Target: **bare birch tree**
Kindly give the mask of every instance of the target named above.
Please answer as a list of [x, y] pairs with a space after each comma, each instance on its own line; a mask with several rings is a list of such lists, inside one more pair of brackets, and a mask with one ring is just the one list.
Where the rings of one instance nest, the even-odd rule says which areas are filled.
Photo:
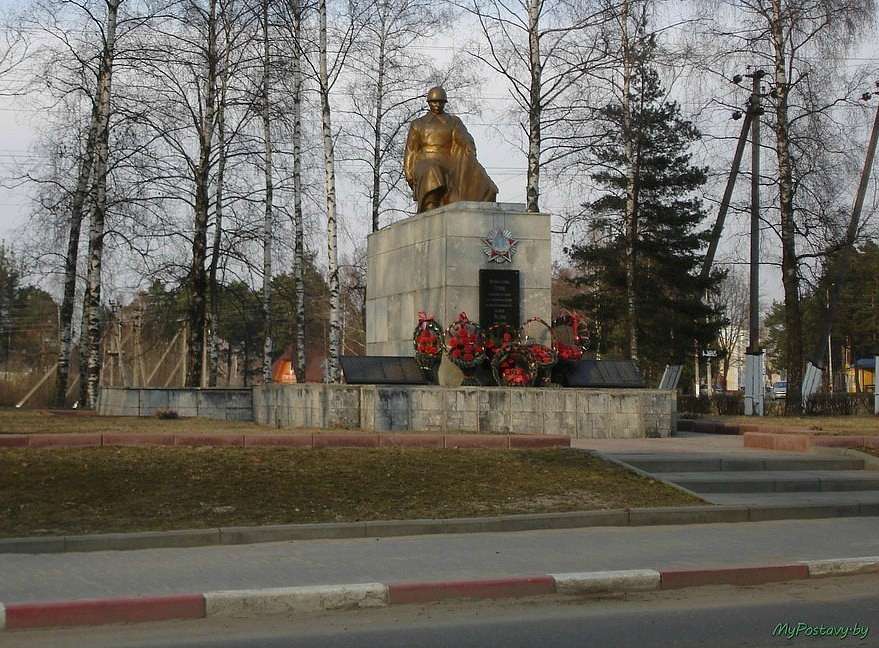
[[[294, 348], [293, 367], [298, 380], [304, 376], [306, 360], [305, 270], [306, 266], [305, 231], [303, 208], [303, 196], [306, 188], [303, 181], [303, 108], [305, 93], [305, 78], [302, 67], [304, 62], [308, 65], [308, 42], [304, 33], [305, 18], [308, 11], [314, 11], [315, 7], [300, 0], [286, 0], [278, 6], [280, 16], [277, 32], [279, 55], [279, 90], [277, 122], [286, 128], [286, 136], [289, 140], [288, 163], [290, 204], [285, 209], [289, 217], [292, 236], [292, 258], [291, 267], [293, 315], [290, 319], [290, 339]], [[283, 180], [279, 187], [279, 195], [283, 190]]]
[[262, 123], [264, 146], [265, 209], [262, 235], [263, 241], [263, 269], [262, 306], [264, 325], [264, 340], [262, 358], [262, 372], [263, 382], [268, 385], [272, 380], [272, 321], [271, 298], [273, 220], [273, 181], [271, 121], [272, 106], [270, 96], [272, 60], [270, 50], [269, 13], [269, 0], [262, 0], [262, 25], [263, 47], [262, 76]]
[[[351, 178], [362, 190], [370, 205], [372, 231], [379, 230], [382, 213], [394, 210], [402, 211], [411, 203], [402, 170], [402, 161], [406, 127], [415, 116], [424, 110], [424, 94], [429, 87], [440, 85], [456, 100], [456, 107], [460, 110], [462, 94], [475, 85], [475, 76], [459, 55], [454, 55], [448, 64], [438, 65], [433, 58], [413, 46], [429, 38], [434, 38], [450, 28], [452, 22], [449, 10], [431, 0], [378, 0], [364, 16], [362, 32], [357, 44], [357, 55], [350, 60], [351, 78], [345, 93], [350, 97], [350, 107], [342, 113], [353, 118], [345, 128], [345, 159], [358, 162]], [[398, 198], [398, 204], [393, 204], [393, 198]], [[369, 174], [362, 173], [365, 166]]]
[[732, 360], [742, 348], [749, 323], [749, 285], [746, 277], [731, 270], [720, 283], [717, 291], [710, 296], [710, 300], [717, 311], [724, 314], [726, 324], [721, 328], [716, 340], [717, 347], [723, 355], [721, 372], [723, 384], [728, 391], [727, 380]]
[[638, 72], [639, 42], [645, 39], [646, 4], [623, 0], [617, 18], [619, 30], [619, 56], [621, 60], [621, 93], [622, 129], [626, 158], [631, 161], [626, 172], [626, 198], [624, 219], [626, 224], [626, 295], [628, 322], [629, 356], [633, 361], [638, 361], [638, 302], [636, 297], [637, 289], [637, 254], [640, 181], [640, 151], [642, 134], [634, 127], [633, 118], [635, 98], [632, 85]]
[[[108, 0], [102, 4], [106, 12], [99, 11], [99, 7], [64, 2], [57, 5], [41, 5], [36, 7], [29, 21], [32, 28], [48, 36], [50, 45], [42, 53], [44, 71], [39, 75], [46, 83], [50, 91], [85, 99], [91, 104], [90, 119], [84, 133], [84, 142], [76, 171], [76, 179], [69, 197], [69, 211], [66, 218], [67, 231], [62, 298], [59, 313], [59, 347], [53, 404], [59, 407], [64, 406], [68, 382], [73, 333], [72, 323], [77, 283], [77, 274], [82, 224], [88, 208], [87, 198], [93, 196], [89, 243], [88, 267], [96, 273], [88, 278], [100, 293], [100, 258], [103, 240], [103, 220], [106, 209], [106, 179], [109, 151], [110, 105], [112, 72], [116, 53], [116, 38], [121, 0]], [[98, 39], [98, 43], [85, 43], [70, 34], [79, 20], [82, 25]], [[100, 358], [93, 358], [89, 352], [80, 365], [93, 364], [89, 377], [100, 370]], [[84, 320], [94, 327], [100, 328], [96, 309], [89, 309]], [[96, 396], [97, 383], [95, 378], [88, 394], [87, 404], [93, 406]], [[85, 307], [91, 307], [94, 302], [86, 302]]]
[[295, 317], [295, 329], [293, 337], [296, 348], [296, 358], [295, 367], [297, 380], [304, 380], [306, 364], [305, 295], [305, 263], [304, 228], [302, 202], [302, 111], [303, 77], [301, 68], [303, 55], [302, 38], [302, 20], [303, 12], [301, 0], [290, 0], [293, 41], [292, 79], [293, 111], [292, 145], [293, 161], [293, 203], [294, 254], [293, 267]]
[[[871, 0], [725, 0], [712, 4], [715, 9], [723, 6], [731, 8], [730, 21], [724, 22], [723, 15], [712, 15], [713, 35], [727, 46], [721, 55], [735, 62], [768, 67], [766, 117], [772, 130], [777, 193], [778, 233], [781, 244], [781, 265], [784, 300], [788, 392], [785, 402], [786, 413], [795, 414], [801, 411], [804, 362], [801, 301], [802, 260], [804, 255], [797, 250], [803, 243], [808, 228], [799, 211], [809, 187], [797, 169], [799, 158], [809, 159], [809, 152], [796, 146], [799, 135], [806, 132], [829, 134], [825, 124], [833, 116], [833, 107], [845, 101], [845, 95], [832, 96], [840, 89], [832, 75], [824, 77], [827, 82], [818, 87], [813, 82], [847, 47], [851, 47], [875, 14], [875, 3]], [[730, 65], [719, 63], [718, 71]], [[827, 138], [827, 144], [831, 146], [832, 138]]]
[[101, 337], [101, 303], [102, 267], [107, 207], [107, 179], [109, 152], [109, 135], [112, 74], [118, 13], [121, 0], [107, 0], [107, 18], [104, 45], [98, 82], [97, 110], [98, 116], [95, 143], [93, 178], [94, 203], [90, 217], [89, 243], [86, 296], [84, 306], [86, 329], [82, 332], [87, 338], [87, 356], [80, 361], [86, 364], [86, 407], [95, 408], [100, 385], [101, 355], [100, 343]]
[[[332, 107], [331, 92], [342, 72], [360, 26], [357, 5], [350, 2], [341, 20], [342, 26], [338, 29], [334, 52], [329, 51], [328, 17], [327, 0], [319, 0], [317, 9], [318, 15], [318, 62], [316, 66], [311, 62], [312, 69], [316, 74], [321, 107], [321, 134], [324, 154], [326, 223], [327, 229], [327, 277], [329, 289], [328, 351], [326, 382], [338, 382], [340, 378], [339, 356], [341, 352], [340, 285], [338, 253], [338, 239], [335, 146], [336, 137], [332, 125]], [[331, 53], [334, 59], [330, 63]]]
[[537, 212], [539, 208], [541, 169], [548, 165], [562, 160], [579, 149], [570, 147], [566, 133], [577, 105], [583, 102], [584, 82], [612, 64], [602, 28], [613, 16], [606, 3], [593, 0], [520, 0], [514, 3], [491, 0], [458, 5], [477, 18], [485, 44], [471, 53], [492, 71], [506, 79], [513, 100], [524, 117], [520, 125], [527, 136], [527, 165], [526, 198], [528, 211]]
[[[219, 203], [221, 220], [214, 232], [214, 251], [222, 252], [216, 236], [224, 237], [231, 231], [227, 226], [230, 146], [233, 141], [241, 141], [242, 133], [252, 116], [252, 81], [242, 71], [256, 56], [249, 44], [253, 39], [259, 13], [254, 7], [232, 1], [208, 0], [186, 0], [156, 29], [148, 46], [149, 52], [138, 64], [144, 109], [139, 119], [158, 142], [145, 154], [143, 182], [153, 189], [156, 201], [168, 203], [173, 214], [175, 204], [191, 209], [191, 226], [184, 229], [189, 249], [187, 285], [186, 382], [188, 386], [201, 386], [205, 342], [209, 270], [216, 272], [213, 259], [208, 269], [208, 233]], [[180, 224], [172, 221], [164, 226], [169, 237], [180, 237]], [[236, 157], [255, 154], [254, 146], [247, 142]], [[233, 105], [239, 106], [230, 127], [229, 108]], [[222, 145], [217, 143], [220, 122], [224, 128]], [[232, 97], [232, 82], [238, 74], [241, 79]], [[246, 253], [240, 256], [246, 264]]]
[[208, 386], [213, 387], [217, 386], [219, 370], [220, 350], [219, 323], [220, 319], [220, 300], [218, 276], [224, 227], [225, 180], [228, 146], [226, 127], [226, 110], [231, 71], [230, 66], [230, 58], [233, 45], [233, 27], [230, 23], [230, 16], [224, 12], [222, 29], [224, 42], [222, 66], [217, 111], [217, 170], [215, 183], [214, 210], [214, 228], [208, 275], [210, 294], [210, 333], [208, 359]]

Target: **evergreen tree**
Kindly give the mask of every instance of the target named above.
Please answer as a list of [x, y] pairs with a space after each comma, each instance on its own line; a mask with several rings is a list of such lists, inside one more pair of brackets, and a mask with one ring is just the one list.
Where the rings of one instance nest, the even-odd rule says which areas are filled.
[[[602, 354], [629, 356], [626, 259], [630, 253], [635, 255], [634, 292], [637, 303], [636, 331], [638, 336], [639, 364], [646, 375], [653, 376], [668, 362], [680, 362], [693, 350], [694, 340], [702, 346], [709, 344], [723, 323], [719, 313], [706, 304], [705, 293], [717, 287], [722, 275], [716, 272], [707, 282], [700, 281], [698, 272], [708, 232], [697, 229], [707, 214], [699, 198], [692, 194], [706, 182], [706, 169], [691, 165], [690, 146], [702, 136], [693, 124], [682, 117], [678, 104], [664, 100], [664, 92], [656, 70], [650, 66], [652, 43], [645, 45], [630, 92], [630, 119], [625, 119], [621, 102], [609, 104], [600, 112], [611, 133], [595, 153], [598, 170], [591, 177], [604, 194], [584, 207], [590, 217], [588, 240], [573, 245], [569, 252], [576, 269], [575, 283], [584, 289], [568, 303], [584, 311], [592, 320], [593, 349]], [[636, 184], [635, 228], [626, 222], [626, 204], [632, 175]], [[634, 157], [625, 153], [634, 150]]]
[[21, 271], [18, 263], [12, 251], [5, 247], [5, 243], [0, 242], [0, 361], [7, 363], [12, 345], [12, 338], [15, 326], [13, 316], [21, 281]]
[[[845, 259], [838, 259], [832, 263], [845, 263], [845, 279], [836, 308], [831, 334], [832, 365], [836, 376], [847, 361], [853, 362], [860, 358], [870, 358], [879, 353], [879, 245], [873, 241], [868, 241]], [[824, 266], [816, 286], [801, 296], [801, 329], [810, 349], [827, 343], [822, 326], [822, 317], [827, 307], [835, 265]], [[767, 354], [767, 369], [785, 378], [788, 364], [786, 331], [783, 302], [773, 302], [764, 321], [764, 339], [760, 341]]]

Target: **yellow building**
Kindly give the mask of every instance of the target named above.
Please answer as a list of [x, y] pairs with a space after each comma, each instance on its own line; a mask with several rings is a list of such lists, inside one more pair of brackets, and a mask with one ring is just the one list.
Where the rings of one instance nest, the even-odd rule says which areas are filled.
[[873, 392], [875, 383], [875, 357], [857, 359], [853, 366], [846, 367], [846, 388], [849, 393], [866, 392]]

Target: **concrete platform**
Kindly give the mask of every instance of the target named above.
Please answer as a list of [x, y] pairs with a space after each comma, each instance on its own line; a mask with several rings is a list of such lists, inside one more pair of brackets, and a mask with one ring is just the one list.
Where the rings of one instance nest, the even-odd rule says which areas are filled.
[[565, 435], [572, 438], [637, 439], [666, 437], [671, 434], [676, 408], [676, 397], [674, 391], [653, 389], [582, 389], [553, 387], [539, 388], [413, 386], [402, 385], [271, 384], [253, 387], [254, 418], [259, 423], [280, 428], [336, 428], [380, 432], [386, 431], [448, 433]]

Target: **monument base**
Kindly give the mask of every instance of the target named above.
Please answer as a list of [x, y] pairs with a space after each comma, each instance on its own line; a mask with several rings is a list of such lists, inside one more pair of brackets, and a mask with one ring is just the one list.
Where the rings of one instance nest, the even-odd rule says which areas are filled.
[[[367, 356], [410, 356], [414, 354], [412, 338], [419, 310], [434, 316], [445, 328], [462, 312], [485, 326], [487, 317], [509, 309], [514, 310], [520, 324], [532, 317], [540, 317], [549, 322], [551, 315], [551, 260], [550, 215], [528, 213], [522, 204], [500, 203], [458, 202], [405, 219], [369, 235], [366, 308], [366, 328]], [[480, 270], [518, 271], [518, 290], [492, 296], [487, 285], [482, 285], [483, 295], [480, 299]], [[492, 262], [484, 250], [489, 247], [485, 240], [496, 229], [509, 232], [516, 244], [509, 263]], [[494, 285], [502, 292], [505, 285], [494, 276]], [[519, 303], [504, 303], [505, 298]]]
[[397, 431], [449, 433], [568, 435], [573, 438], [627, 438], [666, 437], [671, 435], [676, 407], [675, 391], [647, 389], [587, 389], [411, 386], [400, 385], [272, 384], [253, 388], [254, 419], [259, 423], [284, 428], [349, 429], [379, 432]]

